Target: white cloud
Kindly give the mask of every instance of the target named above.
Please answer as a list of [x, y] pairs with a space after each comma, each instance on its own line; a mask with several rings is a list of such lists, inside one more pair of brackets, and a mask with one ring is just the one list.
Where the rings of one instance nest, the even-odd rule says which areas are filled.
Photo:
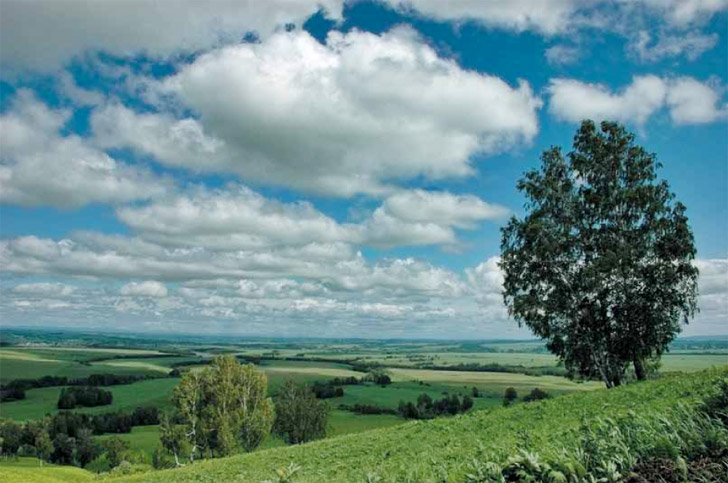
[[145, 206], [123, 207], [116, 209], [119, 219], [138, 233], [142, 239], [170, 247], [195, 246], [215, 250], [251, 250], [276, 247], [293, 247], [321, 251], [324, 257], [331, 248], [339, 252], [345, 245], [365, 245], [383, 247], [422, 245], [457, 245], [456, 229], [475, 229], [480, 221], [500, 219], [509, 213], [505, 207], [488, 203], [473, 195], [457, 195], [446, 192], [430, 192], [422, 190], [401, 191], [385, 199], [381, 206], [359, 223], [341, 223], [317, 210], [312, 204], [304, 201], [285, 203], [266, 198], [242, 185], [229, 185], [224, 189], [211, 190], [203, 188], [157, 200]]
[[451, 2], [445, 2], [438, 0], [384, 0], [389, 4], [403, 11], [412, 10], [422, 15], [444, 21], [474, 21], [490, 27], [495, 27], [518, 31], [533, 30], [547, 34], [552, 34], [564, 31], [569, 27], [580, 4], [577, 0], [552, 0], [548, 1], [516, 0], [469, 1]]
[[548, 63], [554, 65], [564, 65], [576, 63], [579, 59], [581, 55], [581, 50], [578, 46], [572, 45], [557, 44], [546, 49], [545, 54]]
[[13, 292], [19, 294], [51, 297], [55, 296], [64, 297], [72, 294], [74, 290], [74, 287], [70, 285], [59, 283], [42, 283], [34, 283], [18, 284], [13, 288]]
[[399, 28], [380, 36], [354, 31], [347, 34], [331, 32], [324, 46], [305, 32], [279, 32], [261, 43], [230, 46], [204, 55], [182, 69], [161, 88], [176, 93], [181, 102], [198, 113], [200, 118], [178, 120], [162, 115], [137, 115], [118, 106], [94, 113], [92, 124], [98, 140], [105, 147], [128, 146], [153, 155], [164, 163], [205, 172], [233, 172], [248, 181], [288, 186], [296, 189], [345, 197], [360, 193], [381, 195], [393, 191], [392, 182], [419, 177], [438, 179], [468, 176], [473, 173], [472, 157], [480, 153], [491, 154], [532, 139], [538, 129], [536, 112], [541, 104], [525, 81], [515, 88], [496, 77], [461, 69], [455, 62], [441, 58], [409, 29]]
[[121, 295], [130, 296], [136, 296], [162, 298], [168, 296], [168, 289], [163, 283], [149, 280], [150, 281], [137, 282], [131, 282], [121, 287], [119, 291]]
[[180, 195], [164, 199], [143, 207], [123, 207], [118, 209], [119, 219], [135, 230], [143, 233], [144, 237], [156, 242], [177, 246], [184, 245], [199, 246], [217, 249], [238, 249], [280, 246], [299, 246], [311, 243], [323, 243], [349, 241], [350, 236], [346, 229], [331, 218], [318, 211], [309, 202], [282, 203], [267, 199], [246, 187], [238, 185], [225, 190], [209, 190], [200, 188], [186, 196]]
[[625, 122], [630, 121], [642, 124], [657, 110], [664, 105], [667, 90], [664, 81], [653, 74], [634, 78], [632, 83], [619, 93], [612, 93], [606, 86], [599, 84], [590, 84], [571, 79], [552, 79], [548, 88], [550, 96], [549, 109], [550, 113], [561, 119], [573, 122], [578, 122], [584, 119], [605, 119]]
[[667, 35], [661, 35], [655, 43], [651, 45], [652, 37], [648, 31], [640, 31], [635, 41], [630, 44], [630, 49], [643, 61], [658, 61], [665, 58], [681, 56], [683, 55], [691, 61], [695, 60], [706, 51], [712, 49], [718, 42], [719, 38], [718, 34], [703, 34], [699, 32], [678, 33]]
[[193, 0], [169, 0], [161, 2], [152, 2], [141, 0], [106, 0], [102, 2], [38, 0], [4, 0], [0, 17], [0, 61], [7, 66], [45, 71], [54, 70], [77, 56], [92, 52], [103, 51], [118, 56], [144, 54], [154, 57], [166, 57], [182, 53], [205, 50], [227, 42], [239, 42], [247, 32], [255, 32], [264, 37], [285, 24], [300, 24], [323, 7], [329, 18], [341, 19], [342, 0], [276, 0], [254, 1], [221, 0], [210, 3]]
[[[683, 28], [697, 23], [701, 23], [706, 21], [715, 14], [728, 9], [728, 0], [631, 0], [644, 4], [649, 8], [663, 16], [667, 22], [677, 27]], [[624, 3], [630, 3], [628, 0]]]
[[728, 116], [728, 103], [723, 102], [720, 95], [715, 88], [688, 77], [681, 77], [672, 82], [666, 100], [669, 107], [672, 120], [677, 124], [697, 124], [708, 123], [723, 119]]
[[49, 205], [61, 207], [74, 207], [93, 202], [117, 203], [140, 199], [147, 199], [164, 193], [169, 187], [169, 183], [154, 176], [146, 170], [114, 160], [102, 151], [88, 145], [84, 139], [75, 134], [62, 135], [61, 131], [71, 115], [70, 111], [52, 109], [36, 99], [30, 91], [21, 89], [13, 99], [10, 109], [0, 116], [0, 143], [2, 150], [0, 157], [0, 201], [23, 205]]
[[591, 84], [572, 79], [552, 79], [548, 88], [550, 96], [549, 112], [557, 118], [572, 122], [579, 122], [584, 119], [611, 120], [643, 124], [655, 113], [663, 108], [667, 108], [673, 121], [677, 124], [693, 124], [713, 122], [724, 118], [726, 114], [726, 104], [721, 105], [721, 96], [715, 88], [689, 77], [683, 77], [675, 79], [663, 78], [652, 75], [634, 76], [633, 82], [619, 92], [612, 92], [608, 87], [601, 84]]
[[62, 71], [58, 77], [59, 89], [61, 94], [65, 96], [78, 106], [92, 106], [101, 104], [105, 101], [103, 94], [97, 91], [89, 90], [79, 87], [72, 75], [66, 71]]
[[454, 226], [462, 228], [472, 227], [474, 223], [484, 220], [499, 220], [505, 218], [510, 212], [506, 207], [488, 203], [473, 195], [457, 195], [446, 192], [418, 190], [402, 191], [387, 198], [383, 204], [384, 211], [401, 220], [415, 222], [430, 222], [446, 226]]

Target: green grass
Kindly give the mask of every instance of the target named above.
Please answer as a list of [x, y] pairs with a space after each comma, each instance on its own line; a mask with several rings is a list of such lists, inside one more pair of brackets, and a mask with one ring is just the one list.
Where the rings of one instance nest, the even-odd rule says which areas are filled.
[[68, 466], [59, 466], [46, 463], [41, 467], [36, 458], [21, 457], [14, 459], [0, 459], [0, 482], [46, 483], [53, 483], [90, 481], [95, 478], [93, 474], [80, 468]]
[[[173, 389], [180, 381], [176, 378], [165, 378], [148, 380], [126, 385], [113, 386], [105, 388], [113, 393], [113, 403], [109, 405], [90, 408], [78, 408], [73, 411], [94, 414], [119, 410], [130, 412], [139, 406], [154, 406], [164, 410], [171, 408], [171, 398]], [[38, 419], [47, 414], [53, 414], [57, 412], [57, 403], [61, 387], [52, 387], [30, 390], [26, 391], [26, 399], [20, 401], [0, 403], [0, 417], [18, 420]]]
[[[36, 379], [47, 375], [54, 376], [63, 376], [71, 378], [83, 378], [93, 374], [108, 373], [122, 375], [159, 375], [160, 371], [142, 367], [116, 367], [99, 363], [89, 365], [68, 361], [47, 362], [36, 360], [23, 360], [0, 358], [0, 383], [6, 383], [15, 379]], [[153, 364], [158, 364], [155, 359], [148, 359]]]
[[721, 367], [728, 364], [728, 353], [723, 355], [710, 355], [695, 353], [693, 354], [683, 353], [681, 354], [667, 354], [662, 357], [662, 371], [678, 371], [691, 372], [700, 371], [712, 367]]
[[[330, 415], [329, 421], [328, 436], [335, 436], [361, 432], [367, 430], [398, 425], [407, 422], [398, 416], [388, 415], [359, 415], [346, 411], [333, 409]], [[134, 427], [131, 433], [125, 434], [107, 434], [98, 436], [98, 440], [102, 441], [113, 437], [117, 437], [129, 443], [132, 450], [138, 451], [144, 454], [144, 462], [151, 463], [154, 450], [160, 446], [159, 433], [159, 425]], [[286, 446], [286, 442], [272, 434], [264, 442], [259, 449], [260, 450]]]
[[[260, 481], [274, 478], [276, 470], [294, 463], [302, 467], [294, 480], [298, 482], [347, 481], [366, 481], [367, 475], [376, 475], [386, 481], [430, 481], [441, 476], [446, 481], [462, 481], [472, 461], [502, 461], [520, 448], [538, 452], [543, 458], [558, 457], [564, 447], [573, 447], [582, 418], [592, 420], [596, 417], [629, 418], [632, 411], [647, 420], [656, 422], [663, 416], [669, 418], [679, 403], [694, 404], [708, 391], [716, 385], [717, 371], [697, 374], [669, 376], [661, 380], [625, 386], [611, 390], [584, 391], [537, 403], [470, 413], [459, 417], [407, 423], [388, 428], [341, 436], [294, 447], [277, 448], [223, 459], [203, 461], [186, 468], [147, 473], [118, 479], [112, 481], [178, 482], [199, 481]], [[728, 377], [728, 370], [721, 374]]]
[[392, 415], [359, 415], [348, 411], [334, 410], [330, 414], [328, 436], [337, 436], [346, 434], [357, 433], [368, 430], [399, 425], [407, 422], [400, 417]]
[[101, 442], [113, 437], [117, 437], [129, 443], [132, 450], [139, 451], [145, 455], [145, 462], [151, 464], [153, 453], [157, 447], [161, 447], [159, 436], [159, 426], [155, 425], [151, 426], [141, 426], [133, 427], [131, 433], [125, 434], [107, 434], [96, 437]]

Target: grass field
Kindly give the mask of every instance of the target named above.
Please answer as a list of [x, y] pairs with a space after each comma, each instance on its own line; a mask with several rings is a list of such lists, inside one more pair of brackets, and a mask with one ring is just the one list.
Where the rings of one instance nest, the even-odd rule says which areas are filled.
[[564, 447], [574, 449], [579, 434], [576, 430], [584, 418], [593, 422], [595, 417], [604, 417], [633, 419], [637, 413], [643, 422], [658, 426], [664, 421], [676, 421], [678, 403], [693, 404], [717, 384], [718, 372], [695, 375], [678, 375], [655, 381], [625, 386], [611, 390], [585, 391], [542, 402], [475, 412], [458, 417], [421, 422], [411, 422], [393, 427], [342, 436], [308, 444], [267, 450], [223, 459], [203, 461], [189, 467], [123, 477], [111, 481], [180, 482], [203, 481], [260, 481], [274, 478], [276, 470], [287, 467], [292, 463], [300, 466], [294, 482], [349, 481], [463, 481], [473, 462], [502, 461], [519, 448], [538, 452], [542, 458], [559, 457]]
[[70, 483], [88, 481], [95, 479], [95, 475], [80, 468], [68, 466], [59, 466], [46, 463], [41, 467], [36, 458], [21, 457], [14, 459], [4, 459], [0, 460], [0, 482], [46, 483], [61, 483], [66, 482]]
[[[40, 378], [47, 375], [56, 376], [63, 376], [71, 378], [83, 378], [93, 374], [108, 373], [123, 375], [159, 375], [160, 371], [156, 369], [152, 370], [147, 367], [111, 366], [107, 364], [95, 363], [88, 365], [76, 362], [64, 361], [48, 362], [35, 360], [9, 359], [0, 359], [0, 383], [6, 383], [14, 379], [22, 378], [33, 379]], [[153, 359], [149, 359], [151, 364], [159, 364]]]
[[[73, 411], [94, 414], [120, 410], [130, 412], [139, 406], [154, 406], [164, 410], [171, 408], [171, 399], [172, 391], [179, 382], [178, 378], [165, 378], [142, 381], [127, 385], [114, 386], [105, 388], [113, 393], [113, 402], [109, 405], [90, 408], [78, 408]], [[46, 414], [53, 414], [57, 412], [57, 403], [61, 387], [56, 387], [26, 390], [26, 399], [20, 401], [0, 403], [0, 417], [17, 420], [40, 419]]]
[[[403, 418], [391, 415], [357, 415], [350, 412], [333, 409], [330, 415], [328, 423], [328, 436], [337, 436], [361, 432], [367, 430], [393, 426], [407, 422]], [[139, 451], [144, 454], [146, 463], [151, 463], [154, 450], [160, 446], [159, 433], [159, 426], [135, 426], [130, 434], [108, 434], [97, 437], [101, 441], [114, 437], [117, 437], [129, 443], [132, 450]], [[257, 451], [279, 447], [286, 446], [286, 442], [274, 435], [270, 435]]]

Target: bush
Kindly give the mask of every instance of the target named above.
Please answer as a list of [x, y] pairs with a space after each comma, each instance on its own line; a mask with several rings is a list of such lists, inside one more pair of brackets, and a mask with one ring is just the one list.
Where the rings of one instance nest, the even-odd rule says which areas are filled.
[[538, 388], [534, 388], [530, 393], [523, 398], [523, 402], [531, 402], [545, 399], [550, 398], [550, 395], [545, 391]]
[[518, 397], [517, 391], [512, 387], [510, 387], [505, 390], [503, 405], [508, 406], [512, 404]]
[[0, 402], [10, 402], [25, 399], [26, 395], [24, 390], [18, 387], [14, 388], [7, 389], [0, 391]]

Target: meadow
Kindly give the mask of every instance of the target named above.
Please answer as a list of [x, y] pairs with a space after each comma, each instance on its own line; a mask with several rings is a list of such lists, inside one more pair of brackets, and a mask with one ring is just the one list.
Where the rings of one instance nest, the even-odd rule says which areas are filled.
[[[330, 481], [477, 481], [472, 476], [503, 464], [508, 457], [524, 449], [532, 462], [562, 459], [564, 450], [573, 451], [586, 438], [595, 437], [597, 441], [608, 442], [606, 421], [631, 427], [639, 434], [644, 433], [645, 439], [630, 440], [630, 444], [655, 444], [653, 434], [681, 434], [680, 426], [693, 412], [702, 398], [716, 389], [718, 377], [728, 377], [728, 372], [711, 371], [692, 375], [674, 375], [655, 381], [625, 386], [610, 390], [603, 389], [567, 395], [546, 401], [484, 411], [476, 411], [457, 417], [405, 423], [397, 426], [331, 438], [303, 445], [269, 449], [222, 459], [202, 461], [183, 468], [108, 478], [108, 481], [130, 482], [255, 481], [282, 481], [281, 475], [290, 476], [287, 481], [307, 482]], [[13, 467], [13, 481], [33, 481], [33, 470]], [[635, 452], [648, 449], [635, 447]]]

